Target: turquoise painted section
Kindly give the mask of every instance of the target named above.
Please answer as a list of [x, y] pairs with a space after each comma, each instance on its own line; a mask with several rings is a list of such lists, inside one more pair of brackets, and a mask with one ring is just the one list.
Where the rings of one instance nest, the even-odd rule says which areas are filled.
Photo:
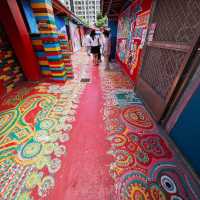
[[118, 22], [115, 20], [109, 20], [108, 22], [108, 26], [111, 30], [111, 43], [112, 47], [111, 50], [111, 54], [110, 58], [113, 59], [115, 58], [116, 50], [117, 34], [117, 30]]
[[32, 34], [33, 33], [39, 33], [38, 27], [36, 21], [36, 19], [33, 13], [31, 6], [30, 1], [25, 0], [21, 0], [23, 9], [29, 26], [29, 28]]
[[173, 129], [170, 135], [171, 137], [175, 142], [179, 148], [183, 153], [189, 161], [196, 172], [200, 175], [200, 86], [192, 97], [185, 109], [181, 115], [177, 123]]
[[55, 16], [55, 21], [57, 28], [58, 32], [62, 33], [66, 33], [67, 32], [64, 18], [59, 16]]
[[52, 1], [51, 3], [52, 0], [30, 0], [34, 3], [49, 3], [47, 4], [52, 5]]

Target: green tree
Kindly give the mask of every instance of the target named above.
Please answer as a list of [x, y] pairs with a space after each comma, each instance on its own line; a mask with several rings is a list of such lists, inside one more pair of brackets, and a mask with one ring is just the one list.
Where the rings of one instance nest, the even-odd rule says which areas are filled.
[[79, 19], [88, 26], [89, 26], [89, 23], [84, 17], [80, 16]]
[[96, 26], [99, 28], [106, 26], [107, 26], [108, 21], [107, 16], [104, 16], [100, 13], [97, 14], [97, 19]]

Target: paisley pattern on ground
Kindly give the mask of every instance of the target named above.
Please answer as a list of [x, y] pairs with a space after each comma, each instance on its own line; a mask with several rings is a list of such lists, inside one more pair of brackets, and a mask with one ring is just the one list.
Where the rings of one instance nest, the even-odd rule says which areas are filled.
[[61, 167], [63, 159], [67, 154], [66, 143], [70, 138], [70, 131], [72, 128], [72, 123], [76, 118], [76, 109], [80, 100], [80, 96], [86, 84], [76, 79], [71, 81], [66, 82], [66, 84], [40, 83], [34, 84], [30, 83], [26, 83], [9, 94], [1, 101], [0, 110], [0, 199], [13, 200], [44, 199], [56, 184], [56, 180], [55, 176]]
[[113, 157], [113, 161], [110, 165], [110, 174], [115, 182], [115, 200], [188, 200], [196, 200], [200, 199], [200, 192], [198, 182], [184, 162], [181, 156], [177, 154], [175, 146], [171, 143], [169, 138], [162, 134], [152, 118], [147, 111], [140, 100], [133, 91], [134, 87], [131, 80], [119, 69], [115, 70], [107, 71], [100, 69], [102, 89], [104, 94], [104, 115], [103, 117], [108, 135], [107, 139], [110, 143], [110, 149], [108, 153]]

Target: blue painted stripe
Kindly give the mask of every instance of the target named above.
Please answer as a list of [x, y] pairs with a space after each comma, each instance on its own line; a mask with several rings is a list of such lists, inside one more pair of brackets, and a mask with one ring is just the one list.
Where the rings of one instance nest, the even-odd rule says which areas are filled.
[[52, 5], [51, 0], [31, 0], [31, 3], [46, 3], [50, 5], [51, 6]]
[[39, 51], [37, 51], [36, 54], [38, 57], [45, 57], [46, 56], [45, 52]]
[[43, 20], [47, 20], [54, 21], [54, 17], [52, 16], [36, 16], [36, 20], [38, 21]]
[[59, 59], [62, 59], [62, 55], [50, 56], [48, 54], [48, 59], [50, 60], [53, 59], [51, 60], [57, 59], [55, 60]]
[[63, 77], [53, 77], [53, 80], [64, 80], [62, 81], [66, 80], [66, 77], [65, 76]]
[[60, 45], [58, 42], [54, 42], [56, 43], [46, 43], [44, 44], [44, 48], [57, 48], [58, 47], [59, 49]]
[[62, 71], [66, 68], [63, 67], [59, 67], [61, 68], [50, 68], [51, 71]]
[[45, 70], [45, 71], [49, 70], [49, 66], [40, 66], [41, 70]]
[[58, 38], [58, 34], [57, 33], [53, 33], [51, 34], [41, 34], [41, 38], [45, 38], [49, 37], [50, 38]]

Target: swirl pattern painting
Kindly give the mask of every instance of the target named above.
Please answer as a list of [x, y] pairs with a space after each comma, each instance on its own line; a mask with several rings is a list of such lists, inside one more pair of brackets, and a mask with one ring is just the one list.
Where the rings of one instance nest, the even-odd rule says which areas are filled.
[[105, 101], [104, 108], [104, 119], [108, 137], [107, 138], [110, 143], [110, 149], [108, 153], [113, 156], [113, 160], [110, 164], [110, 173], [115, 183], [115, 195], [114, 199], [119, 200], [189, 200], [196, 200], [200, 199], [200, 192], [197, 179], [192, 174], [180, 155], [177, 153], [176, 148], [167, 136], [163, 135], [152, 118], [133, 91], [134, 87], [128, 77], [124, 76], [121, 70], [107, 72], [101, 71], [101, 83]]

